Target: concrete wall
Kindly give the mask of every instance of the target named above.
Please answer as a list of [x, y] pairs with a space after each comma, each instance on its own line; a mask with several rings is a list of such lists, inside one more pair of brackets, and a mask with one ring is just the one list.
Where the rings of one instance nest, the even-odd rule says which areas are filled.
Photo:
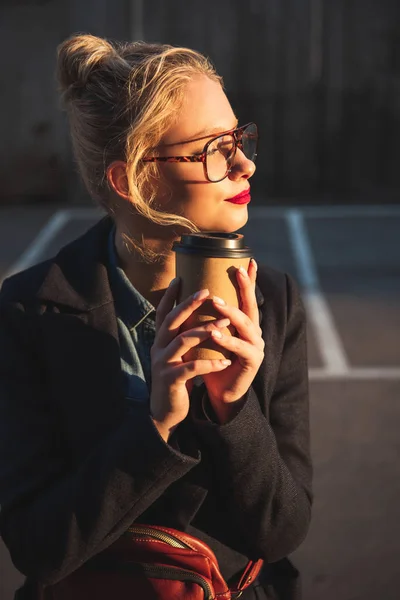
[[268, 196], [309, 200], [316, 194], [321, 200], [321, 194], [342, 198], [361, 196], [364, 202], [368, 197], [391, 200], [399, 199], [400, 177], [400, 15], [400, 3], [396, 0], [250, 0], [245, 1], [223, 0], [201, 2], [153, 0], [145, 5], [145, 33], [147, 38], [194, 47], [210, 55], [225, 80], [228, 94], [242, 122], [255, 119], [260, 129], [260, 143], [257, 174], [253, 184], [267, 201]]
[[81, 201], [87, 198], [76, 178], [64, 117], [59, 110], [53, 75], [56, 45], [69, 34], [78, 30], [129, 40], [132, 32], [142, 32], [145, 40], [166, 42], [197, 48], [210, 56], [225, 79], [227, 92], [241, 121], [255, 120], [261, 129], [257, 177], [253, 184], [261, 198], [310, 198], [324, 194], [366, 195], [391, 194], [397, 199], [400, 186], [400, 44], [400, 3], [396, 0], [281, 0], [204, 0], [200, 3], [193, 0], [93, 0], [4, 1], [0, 4], [0, 91], [1, 123], [0, 156], [0, 202], [47, 198], [52, 201]]
[[38, 199], [61, 202], [71, 199], [76, 201], [83, 195], [75, 174], [65, 117], [60, 109], [54, 74], [56, 62], [56, 47], [67, 36], [77, 31], [89, 32], [97, 35], [125, 38], [129, 37], [129, 0], [76, 0], [27, 1], [7, 1], [0, 4], [0, 119], [0, 203], [34, 201]]

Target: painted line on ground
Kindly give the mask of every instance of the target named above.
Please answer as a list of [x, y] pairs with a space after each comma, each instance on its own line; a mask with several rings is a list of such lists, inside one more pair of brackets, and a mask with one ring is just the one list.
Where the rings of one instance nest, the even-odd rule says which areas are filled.
[[340, 205], [336, 206], [287, 206], [283, 207], [279, 206], [253, 206], [249, 208], [249, 221], [253, 218], [285, 218], [290, 211], [296, 210], [300, 212], [307, 218], [376, 218], [383, 217], [400, 218], [400, 206], [382, 205], [359, 205], [351, 206]]
[[105, 216], [106, 212], [102, 208], [92, 207], [94, 208], [88, 207], [78, 207], [74, 208], [69, 208], [64, 210], [68, 215], [70, 220], [75, 219], [99, 219]]
[[364, 381], [379, 380], [400, 381], [400, 367], [352, 367], [344, 373], [336, 373], [324, 368], [309, 368], [309, 377], [310, 381], [330, 381], [357, 380]]
[[[300, 206], [289, 206], [283, 207], [275, 206], [253, 206], [249, 208], [249, 222], [253, 218], [286, 218], [290, 211], [296, 210], [303, 214], [306, 218], [336, 218], [349, 217], [372, 218], [383, 217], [400, 218], [400, 206], [381, 205], [351, 206], [337, 205], [339, 206]], [[66, 209], [73, 218], [86, 218], [90, 219], [103, 216], [105, 213], [103, 209], [95, 207], [77, 207]]]
[[293, 209], [286, 213], [286, 220], [289, 231], [289, 237], [300, 281], [303, 288], [303, 296], [308, 318], [314, 329], [317, 344], [326, 370], [334, 374], [344, 375], [348, 372], [349, 366], [345, 350], [335, 325], [333, 317], [328, 304], [321, 290], [318, 279], [317, 271], [307, 233], [303, 215], [300, 211]]
[[2, 279], [3, 280], [21, 271], [30, 267], [41, 260], [41, 256], [48, 245], [57, 234], [63, 229], [70, 219], [69, 209], [64, 210], [60, 210], [53, 214], [52, 216], [40, 231], [39, 233], [15, 263], [7, 270]]
[[[308, 369], [310, 381], [371, 380], [400, 380], [400, 367], [349, 367], [345, 353], [333, 322], [329, 308], [319, 288], [317, 275], [302, 217], [310, 215], [304, 213], [304, 209], [291, 208], [279, 209], [279, 214], [273, 209], [266, 207], [259, 207], [255, 210], [263, 209], [263, 216], [269, 217], [274, 215], [286, 217], [289, 226], [291, 242], [295, 244], [294, 253], [298, 263], [299, 274], [305, 289], [303, 296], [309, 315], [317, 319], [323, 315], [322, 331], [320, 322], [316, 323], [316, 333], [321, 335], [326, 335], [328, 324], [329, 335], [333, 335], [338, 352], [334, 352], [333, 361], [331, 356], [327, 362], [328, 367]], [[42, 259], [41, 255], [52, 240], [71, 219], [94, 219], [101, 218], [105, 214], [103, 210], [95, 207], [77, 207], [60, 210], [53, 215], [21, 256], [7, 272], [3, 279], [31, 266]], [[326, 338], [320, 340], [317, 335], [317, 340], [320, 344], [321, 354], [325, 356], [321, 348], [326, 348]], [[394, 211], [392, 216], [400, 216], [400, 206], [398, 211]], [[321, 207], [320, 212], [324, 212], [327, 207]], [[297, 260], [299, 248], [301, 259]], [[390, 216], [389, 212], [382, 216]], [[386, 207], [391, 209], [396, 207]]]

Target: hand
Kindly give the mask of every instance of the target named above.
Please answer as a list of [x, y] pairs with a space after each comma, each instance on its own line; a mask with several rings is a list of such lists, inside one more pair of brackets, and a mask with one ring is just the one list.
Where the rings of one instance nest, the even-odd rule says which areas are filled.
[[210, 322], [204, 325], [179, 333], [181, 326], [204, 301], [209, 295], [209, 290], [201, 290], [173, 308], [177, 296], [179, 280], [173, 280], [167, 289], [156, 311], [156, 333], [154, 343], [151, 349], [152, 385], [150, 400], [150, 408], [153, 421], [164, 440], [168, 441], [169, 436], [179, 423], [185, 419], [189, 410], [189, 395], [193, 386], [192, 379], [196, 376], [220, 372], [231, 364], [231, 360], [197, 360], [184, 362], [182, 357], [193, 347], [210, 337], [211, 333], [221, 327], [226, 327], [229, 322], [226, 318]]
[[264, 357], [264, 349], [265, 345], [259, 323], [259, 315], [255, 292], [255, 286], [257, 267], [255, 261], [251, 259], [248, 272], [238, 269], [236, 274], [240, 292], [240, 308], [227, 305], [218, 298], [213, 298], [215, 306], [223, 317], [227, 317], [235, 328], [237, 337], [226, 335], [217, 330], [212, 333], [213, 340], [222, 347], [230, 351], [235, 355], [232, 360], [232, 364], [221, 373], [210, 373], [203, 376], [211, 404], [220, 422], [228, 420], [237, 409], [240, 401], [246, 393], [251, 385]]

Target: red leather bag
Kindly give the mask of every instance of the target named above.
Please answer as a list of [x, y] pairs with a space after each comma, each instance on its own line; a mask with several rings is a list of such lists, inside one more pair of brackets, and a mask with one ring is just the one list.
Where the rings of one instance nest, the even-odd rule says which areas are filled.
[[217, 560], [211, 548], [200, 540], [183, 532], [163, 527], [138, 524], [133, 526], [111, 546], [57, 584], [40, 587], [39, 600], [105, 600], [129, 598], [130, 600], [230, 600], [239, 597], [244, 589], [253, 582], [262, 567], [263, 561], [249, 562], [235, 588], [230, 589], [220, 572]]

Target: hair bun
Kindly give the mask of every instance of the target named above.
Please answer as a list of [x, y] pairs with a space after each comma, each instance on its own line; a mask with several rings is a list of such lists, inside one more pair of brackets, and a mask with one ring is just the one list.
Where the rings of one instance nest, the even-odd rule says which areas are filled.
[[113, 47], [107, 40], [88, 34], [83, 34], [70, 37], [58, 46], [58, 59], [57, 72], [58, 80], [62, 90], [65, 91], [74, 85], [83, 86], [87, 83], [88, 79], [92, 72], [98, 68], [107, 59], [116, 55], [116, 51]]

